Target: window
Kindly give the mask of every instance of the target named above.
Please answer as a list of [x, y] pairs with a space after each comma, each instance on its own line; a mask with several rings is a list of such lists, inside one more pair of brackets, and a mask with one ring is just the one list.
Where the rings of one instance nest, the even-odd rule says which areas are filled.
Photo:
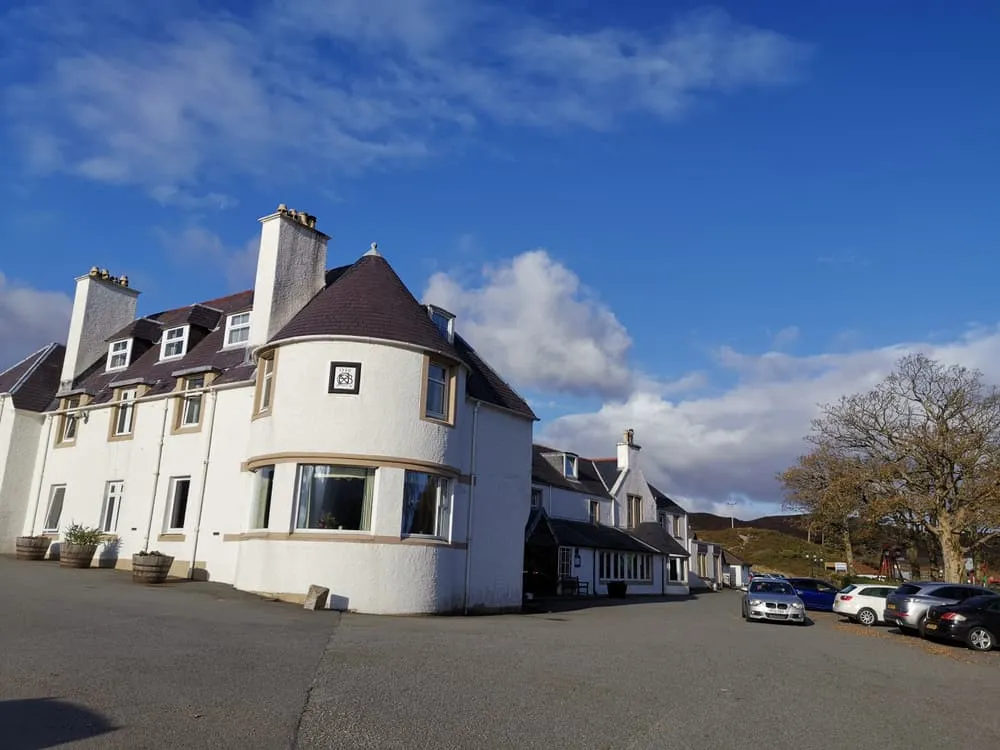
[[185, 526], [190, 487], [190, 477], [175, 477], [170, 480], [169, 493], [169, 503], [166, 527], [166, 531], [182, 531]]
[[200, 424], [204, 394], [200, 391], [205, 387], [206, 379], [204, 375], [186, 377], [184, 383], [185, 395], [183, 399], [179, 428], [195, 427]]
[[595, 524], [600, 524], [600, 503], [595, 500], [589, 500], [589, 517], [591, 522]]
[[120, 370], [128, 367], [130, 358], [132, 341], [131, 339], [124, 340], [111, 343], [109, 347], [109, 354], [107, 366], [108, 371]]
[[269, 356], [260, 360], [258, 365], [257, 400], [256, 413], [261, 414], [269, 412], [271, 408], [273, 397], [273, 388], [275, 365], [275, 353], [271, 352]]
[[837, 593], [837, 589], [833, 586], [822, 582], [816, 582], [816, 588], [818, 592], [828, 594], [833, 594]]
[[229, 316], [226, 323], [225, 342], [225, 347], [236, 346], [246, 343], [249, 339], [250, 327], [250, 311]]
[[653, 569], [652, 555], [643, 553], [610, 552], [602, 551], [599, 555], [599, 577], [601, 581], [651, 582]]
[[105, 497], [102, 509], [101, 523], [100, 528], [107, 533], [114, 533], [117, 529], [121, 506], [124, 494], [124, 481], [112, 481], [107, 483]]
[[881, 587], [870, 587], [861, 590], [858, 595], [861, 596], [867, 596], [881, 598], [886, 598], [887, 596], [893, 589]]
[[563, 473], [566, 478], [576, 479], [578, 476], [578, 460], [577, 456], [570, 454], [564, 454], [563, 461]]
[[50, 495], [49, 502], [44, 522], [43, 531], [50, 532], [58, 531], [65, 497], [66, 486], [62, 485], [53, 485], [50, 491]]
[[188, 326], [184, 326], [166, 330], [163, 336], [161, 344], [161, 359], [166, 359], [175, 358], [183, 356], [186, 352], [188, 333]]
[[134, 425], [134, 418], [135, 404], [133, 403], [137, 396], [137, 389], [121, 390], [118, 400], [119, 404], [115, 407], [114, 414], [113, 436], [123, 436], [132, 434]]
[[669, 580], [676, 582], [683, 580], [683, 560], [678, 558], [669, 558]]
[[402, 531], [403, 535], [417, 534], [437, 536], [443, 538], [448, 538], [450, 529], [450, 497], [448, 480], [439, 476], [417, 472], [407, 471], [405, 475]]
[[572, 576], [573, 556], [573, 549], [569, 547], [559, 547], [558, 554], [558, 574], [560, 578], [568, 578]]
[[64, 400], [64, 407], [68, 412], [62, 416], [59, 433], [59, 443], [74, 443], [77, 435], [79, 416], [71, 410], [79, 408], [81, 400], [79, 396], [75, 396]]
[[446, 311], [431, 305], [428, 307], [431, 319], [434, 324], [442, 335], [451, 343], [454, 339], [454, 316]]
[[628, 495], [627, 500], [627, 528], [635, 528], [642, 520], [642, 497], [637, 495]]
[[256, 470], [253, 514], [251, 520], [251, 529], [264, 529], [268, 528], [274, 477], [274, 465], [266, 465]]
[[668, 530], [670, 534], [676, 538], [682, 538], [682, 533], [681, 516], [670, 516], [670, 527]]
[[427, 367], [427, 374], [425, 404], [425, 416], [432, 419], [446, 421], [450, 418], [451, 388], [451, 377], [449, 368], [430, 360]]
[[371, 529], [372, 497], [374, 469], [326, 465], [299, 465], [298, 470], [296, 529], [356, 530], [367, 531]]
[[705, 553], [700, 553], [697, 555], [698, 575], [701, 577], [707, 577], [707, 558]]
[[543, 504], [543, 494], [542, 489], [533, 487], [531, 491], [531, 509], [541, 508]]

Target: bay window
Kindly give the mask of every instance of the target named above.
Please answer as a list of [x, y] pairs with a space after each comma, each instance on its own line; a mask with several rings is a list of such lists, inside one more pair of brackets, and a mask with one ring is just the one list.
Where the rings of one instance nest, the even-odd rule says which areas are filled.
[[424, 535], [449, 538], [451, 514], [450, 482], [445, 477], [418, 472], [406, 471], [404, 482], [402, 535]]
[[296, 529], [311, 529], [367, 531], [371, 530], [371, 519], [373, 499], [374, 469], [329, 465], [314, 465], [300, 464], [298, 468], [296, 511]]
[[644, 553], [618, 552], [600, 551], [599, 556], [599, 578], [602, 582], [613, 581], [648, 583], [652, 581], [653, 568], [652, 555]]

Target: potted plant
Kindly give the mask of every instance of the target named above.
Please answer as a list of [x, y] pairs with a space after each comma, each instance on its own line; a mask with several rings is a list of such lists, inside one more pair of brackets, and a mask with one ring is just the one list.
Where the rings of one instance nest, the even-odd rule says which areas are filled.
[[44, 560], [51, 541], [47, 536], [22, 536], [16, 538], [16, 559], [37, 561]]
[[60, 549], [60, 566], [74, 568], [89, 568], [99, 545], [104, 539], [104, 533], [98, 528], [89, 528], [74, 522], [66, 531]]
[[158, 551], [144, 551], [133, 554], [132, 565], [133, 583], [157, 584], [162, 583], [166, 580], [175, 557], [163, 554]]

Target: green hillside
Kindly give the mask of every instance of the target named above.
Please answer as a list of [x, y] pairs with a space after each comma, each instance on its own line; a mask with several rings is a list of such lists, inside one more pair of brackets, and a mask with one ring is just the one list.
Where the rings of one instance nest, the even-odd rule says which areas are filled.
[[[753, 564], [754, 571], [765, 572], [775, 572], [787, 575], [812, 575], [820, 576], [824, 574], [818, 565], [811, 569], [807, 554], [825, 557], [822, 549], [818, 544], [811, 544], [802, 539], [773, 530], [743, 527], [745, 528], [721, 529], [699, 534], [699, 539], [720, 544], [742, 559]], [[825, 558], [833, 561], [832, 557]]]

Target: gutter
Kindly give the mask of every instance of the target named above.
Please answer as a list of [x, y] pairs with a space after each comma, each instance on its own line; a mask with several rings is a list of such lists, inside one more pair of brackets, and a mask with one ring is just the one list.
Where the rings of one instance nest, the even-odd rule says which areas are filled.
[[217, 407], [218, 392], [212, 392], [211, 407], [211, 415], [207, 435], [207, 440], [199, 494], [197, 518], [196, 522], [191, 563], [188, 576], [189, 580], [194, 580], [196, 563], [206, 491], [207, 479], [213, 442], [214, 425]]
[[163, 416], [161, 426], [161, 432], [157, 452], [157, 456], [153, 478], [153, 484], [150, 508], [146, 531], [143, 546], [143, 551], [148, 551], [155, 509], [155, 503], [158, 490], [159, 479], [161, 472], [162, 458], [165, 439], [165, 433], [169, 410], [170, 399], [164, 400]]
[[471, 443], [469, 499], [467, 515], [466, 540], [466, 550], [463, 605], [463, 614], [468, 615], [469, 611], [469, 593], [471, 573], [472, 531], [472, 523], [474, 507], [475, 490], [477, 482], [476, 467], [478, 416], [481, 402], [476, 399], [473, 414], [473, 421]]
[[46, 417], [48, 424], [39, 474], [39, 480], [31, 516], [31, 521], [30, 534], [34, 536], [37, 519], [37, 512], [40, 502], [40, 497], [44, 484], [44, 474], [51, 441], [52, 425], [55, 420], [51, 417]]

